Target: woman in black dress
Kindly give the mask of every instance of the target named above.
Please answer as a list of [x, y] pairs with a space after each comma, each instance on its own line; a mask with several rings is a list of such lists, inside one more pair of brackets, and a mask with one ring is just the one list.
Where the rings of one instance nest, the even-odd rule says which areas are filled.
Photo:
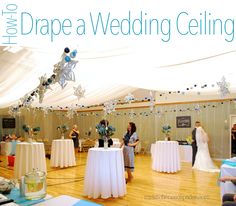
[[79, 147], [79, 131], [77, 125], [74, 125], [69, 135], [70, 138], [72, 138], [74, 145], [74, 147], [75, 149]]

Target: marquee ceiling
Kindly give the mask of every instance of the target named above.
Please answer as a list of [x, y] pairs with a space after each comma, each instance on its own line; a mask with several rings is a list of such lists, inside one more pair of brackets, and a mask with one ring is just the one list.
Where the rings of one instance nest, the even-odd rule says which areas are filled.
[[[208, 87], [203, 89], [198, 88], [189, 92], [191, 94], [198, 91], [205, 92], [213, 94], [217, 94], [219, 89], [216, 84], [224, 76], [230, 84], [230, 92], [234, 93], [236, 86], [236, 52], [232, 50], [228, 52], [215, 53], [215, 55], [202, 56], [196, 53], [197, 58], [188, 59], [189, 53], [176, 52], [182, 59], [182, 53], [186, 53], [186, 61], [173, 62], [172, 56], [173, 52], [163, 55], [153, 48], [152, 52], [148, 53], [144, 53], [132, 48], [115, 48], [112, 50], [106, 50], [98, 52], [80, 51], [78, 55], [79, 62], [74, 70], [76, 78], [76, 82], [71, 82], [62, 90], [58, 83], [50, 87], [53, 88], [46, 93], [42, 106], [69, 106], [77, 103], [87, 105], [102, 103], [108, 100], [115, 99], [141, 88], [150, 90], [161, 91], [185, 91], [187, 87], [191, 87], [196, 84], [199, 86], [207, 83]], [[25, 48], [15, 53], [3, 49], [6, 47], [0, 47], [0, 107], [7, 107], [16, 102], [27, 93], [36, 88], [39, 84], [39, 77], [45, 74], [49, 77], [53, 71], [53, 65], [59, 61], [63, 47], [59, 50], [47, 50], [31, 48]], [[80, 84], [86, 89], [85, 97], [78, 102], [76, 96], [73, 95], [74, 89], [72, 89]], [[163, 59], [170, 57], [169, 63]], [[38, 101], [33, 104], [39, 106]], [[174, 59], [178, 59], [175, 55]]]

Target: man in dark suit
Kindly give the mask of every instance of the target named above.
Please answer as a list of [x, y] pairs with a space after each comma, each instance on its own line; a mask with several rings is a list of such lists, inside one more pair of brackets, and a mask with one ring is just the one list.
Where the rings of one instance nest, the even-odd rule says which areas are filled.
[[196, 136], [196, 129], [200, 126], [200, 122], [198, 121], [195, 122], [195, 127], [192, 132], [192, 167], [194, 164], [197, 151]]

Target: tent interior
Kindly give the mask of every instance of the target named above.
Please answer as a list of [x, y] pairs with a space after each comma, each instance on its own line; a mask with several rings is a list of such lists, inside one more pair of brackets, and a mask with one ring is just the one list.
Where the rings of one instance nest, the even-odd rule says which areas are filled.
[[[54, 139], [60, 139], [61, 135], [57, 128], [61, 125], [66, 125], [71, 129], [76, 123], [80, 132], [80, 139], [90, 139], [97, 140], [99, 136], [95, 126], [105, 117], [116, 130], [114, 137], [122, 141], [128, 122], [135, 122], [140, 141], [139, 152], [141, 156], [137, 157], [137, 163], [142, 164], [142, 158], [147, 162], [144, 167], [149, 167], [151, 145], [157, 141], [164, 140], [163, 126], [167, 125], [171, 126], [170, 140], [175, 141], [185, 141], [191, 135], [196, 121], [200, 121], [210, 137], [209, 150], [212, 158], [219, 160], [233, 157], [231, 150], [231, 128], [236, 122], [236, 69], [236, 50], [220, 45], [203, 50], [198, 48], [197, 43], [192, 49], [188, 46], [183, 50], [179, 42], [173, 47], [158, 47], [156, 43], [136, 44], [125, 41], [119, 44], [104, 44], [93, 41], [87, 45], [83, 44], [76, 48], [69, 46], [71, 50], [77, 49], [76, 62], [67, 77], [61, 77], [64, 84], [57, 79], [50, 81], [48, 85], [43, 84], [55, 74], [57, 66], [63, 59], [64, 49], [68, 46], [46, 47], [36, 47], [22, 46], [12, 47], [0, 46], [0, 119], [9, 118], [15, 118], [16, 122], [15, 128], [3, 128], [3, 122], [0, 120], [0, 137], [13, 133], [22, 137], [27, 136], [21, 126], [41, 127], [35, 139], [47, 140], [50, 147]], [[178, 127], [177, 122], [178, 117], [190, 117], [190, 126], [186, 128]], [[0, 165], [4, 170], [1, 176], [12, 178], [13, 174], [6, 165]], [[116, 201], [116, 205], [125, 205], [130, 199], [135, 204], [140, 205], [131, 197], [124, 200]], [[77, 163], [85, 164], [86, 156], [76, 153]], [[221, 198], [214, 197], [208, 202], [203, 202], [203, 205], [211, 205], [212, 201], [219, 204]], [[81, 198], [82, 185], [77, 186], [80, 193], [70, 193], [68, 185], [67, 193]], [[109, 199], [107, 201], [95, 200], [95, 202], [109, 206], [113, 201]], [[215, 174], [203, 176], [210, 179], [211, 183], [217, 178]], [[53, 193], [58, 190], [51, 186], [49, 190], [51, 194], [59, 195], [63, 192]], [[191, 169], [190, 163], [185, 163], [183, 167], [186, 171]], [[219, 188], [214, 188], [214, 195], [219, 193]], [[149, 204], [158, 205], [154, 199]], [[43, 93], [35, 95], [37, 89]], [[132, 184], [127, 188], [133, 192]], [[69, 130], [65, 134], [66, 139], [69, 135]], [[153, 190], [152, 185], [148, 190]], [[27, 101], [29, 96], [33, 97]], [[141, 178], [139, 172], [137, 177]], [[198, 182], [200, 177], [196, 177]]]

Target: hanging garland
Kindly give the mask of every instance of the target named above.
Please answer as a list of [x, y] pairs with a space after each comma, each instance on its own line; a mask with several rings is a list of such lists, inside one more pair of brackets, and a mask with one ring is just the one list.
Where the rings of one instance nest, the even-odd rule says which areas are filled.
[[74, 51], [70, 52], [70, 49], [66, 46], [60, 60], [56, 65], [55, 63], [53, 73], [48, 79], [45, 74], [39, 78], [40, 82], [39, 86], [35, 89], [24, 96], [24, 97], [20, 98], [19, 103], [10, 107], [9, 108], [9, 114], [14, 117], [20, 115], [20, 109], [25, 107], [27, 108], [31, 107], [32, 104], [34, 100], [38, 97], [39, 97], [39, 103], [43, 102], [44, 95], [49, 88], [50, 90], [50, 85], [57, 83], [59, 83], [63, 90], [67, 84], [67, 81], [75, 81], [75, 76], [73, 70], [78, 62], [77, 60], [73, 60], [75, 59], [77, 54], [77, 50], [72, 50]]

